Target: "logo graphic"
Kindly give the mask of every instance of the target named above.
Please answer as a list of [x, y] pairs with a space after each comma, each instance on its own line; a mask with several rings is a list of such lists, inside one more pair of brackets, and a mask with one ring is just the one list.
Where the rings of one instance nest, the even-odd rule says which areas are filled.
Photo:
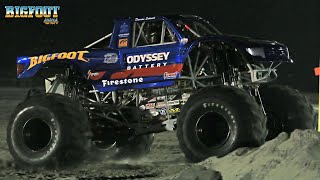
[[91, 72], [91, 70], [89, 70], [87, 74], [87, 76], [88, 74], [87, 79], [96, 80], [98, 80], [102, 78], [105, 74], [107, 72]]
[[29, 64], [28, 70], [39, 64], [45, 63], [45, 62], [54, 60], [58, 59], [60, 60], [67, 59], [71, 60], [78, 59], [79, 61], [88, 62], [88, 60], [84, 59], [83, 55], [85, 54], [83, 53], [90, 53], [87, 51], [78, 51], [76, 52], [68, 52], [56, 53], [44, 55], [29, 57], [30, 61], [30, 66]]
[[128, 38], [124, 38], [126, 39], [119, 39], [118, 46], [120, 48], [129, 46], [128, 45]]
[[167, 113], [167, 112], [166, 108], [163, 108], [159, 110], [160, 115], [166, 115]]
[[[151, 68], [165, 66], [167, 65], [167, 62], [163, 62], [161, 63], [158, 61], [164, 61], [168, 60], [168, 59], [170, 52], [161, 52], [159, 53], [145, 54], [139, 55], [135, 55], [127, 56], [126, 61], [129, 66], [127, 66], [127, 70], [135, 69], [148, 68], [148, 67]], [[137, 63], [144, 63], [146, 62], [148, 63], [144, 64], [138, 64]], [[156, 62], [158, 63], [150, 63], [150, 64], [147, 62]], [[132, 64], [137, 64], [132, 66], [130, 65]]]
[[6, 11], [5, 18], [44, 18], [44, 19], [43, 23], [48, 24], [57, 24], [59, 23], [58, 18], [58, 11], [60, 10], [60, 6], [5, 6]]
[[164, 75], [164, 79], [176, 79], [178, 74], [178, 72], [171, 73], [167, 72], [165, 72]]
[[115, 53], [109, 53], [104, 55], [105, 59], [104, 57], [104, 63], [111, 64], [116, 63], [118, 60], [118, 55]]
[[173, 109], [169, 109], [169, 113], [171, 114], [175, 114], [180, 112], [180, 108], [171, 108]]
[[103, 87], [107, 86], [120, 85], [132, 84], [141, 83], [145, 80], [141, 77], [139, 78], [132, 78], [117, 80], [102, 80], [103, 86]]
[[125, 23], [123, 23], [120, 27], [120, 33], [125, 33], [129, 32], [129, 25], [128, 25]]

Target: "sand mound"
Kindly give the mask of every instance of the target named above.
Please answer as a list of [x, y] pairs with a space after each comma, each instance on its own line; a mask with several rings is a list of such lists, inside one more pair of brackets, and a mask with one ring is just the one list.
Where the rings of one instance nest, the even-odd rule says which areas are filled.
[[288, 179], [298, 179], [311, 180], [320, 178], [320, 134], [312, 130], [295, 130], [290, 136], [286, 133], [282, 133], [275, 139], [267, 142], [259, 148], [252, 149], [246, 148], [241, 148], [222, 158], [212, 157], [198, 164], [199, 165], [206, 167], [210, 169], [214, 169], [221, 172], [224, 180], [234, 179], [249, 180], [272, 179], [276, 180], [279, 179], [283, 180]]
[[179, 177], [174, 179], [175, 180], [222, 180], [222, 177], [220, 172], [210, 169], [207, 168], [202, 166], [194, 166], [192, 167], [187, 169], [181, 172]]

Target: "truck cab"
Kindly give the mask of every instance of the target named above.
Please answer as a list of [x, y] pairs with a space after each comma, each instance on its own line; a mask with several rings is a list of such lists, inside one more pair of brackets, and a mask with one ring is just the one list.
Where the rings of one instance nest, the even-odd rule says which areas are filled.
[[[103, 91], [108, 91], [132, 88], [148, 88], [170, 86], [174, 83], [174, 80], [180, 77], [184, 62], [188, 55], [189, 49], [188, 40], [193, 37], [201, 37], [198, 33], [193, 31], [189, 31], [189, 36], [185, 33], [189, 27], [180, 20], [181, 16], [170, 16], [166, 17], [161, 16], [125, 18], [115, 20], [114, 27], [108, 48], [115, 51], [104, 54], [103, 50], [93, 50], [98, 52], [92, 55], [90, 64], [92, 65], [90, 69], [94, 76], [90, 77], [94, 82], [97, 88]], [[215, 35], [221, 33], [208, 23], [199, 17], [195, 16], [183, 16], [184, 20], [194, 21], [194, 28], [200, 31], [202, 35], [207, 34]], [[97, 77], [101, 77], [101, 74], [109, 74], [107, 79], [102, 80], [102, 83], [96, 83]], [[105, 58], [101, 62], [101, 54]]]
[[[91, 49], [96, 52], [91, 54], [90, 60], [91, 68], [90, 66], [91, 74], [89, 78], [96, 87], [101, 91], [109, 91], [132, 88], [145, 88], [169, 86], [174, 83], [174, 79], [178, 78], [182, 68], [183, 61], [186, 57], [186, 50], [183, 50], [185, 43], [180, 42], [184, 38], [167, 18], [158, 16], [150, 17], [124, 18], [115, 20], [114, 27], [108, 48], [111, 49]], [[105, 77], [102, 81], [100, 78]]]

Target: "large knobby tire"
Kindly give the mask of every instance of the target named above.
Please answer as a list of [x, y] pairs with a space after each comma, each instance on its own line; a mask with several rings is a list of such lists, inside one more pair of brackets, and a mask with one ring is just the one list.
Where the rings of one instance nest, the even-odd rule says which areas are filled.
[[267, 122], [267, 126], [269, 130], [267, 140], [275, 138], [279, 133], [284, 132], [290, 133], [296, 129], [314, 129], [314, 113], [313, 108], [308, 99], [297, 90], [287, 87], [289, 86], [273, 85], [267, 85], [260, 88], [260, 93], [263, 105], [265, 109], [268, 118]]
[[39, 95], [31, 96], [17, 106], [11, 117], [7, 130], [7, 141], [11, 155], [12, 155], [18, 167], [29, 169], [58, 168], [73, 165], [85, 158], [91, 147], [91, 133], [87, 116], [87, 114], [81, 105], [67, 97], [56, 94], [41, 94]]
[[193, 162], [199, 162], [211, 156], [216, 156], [220, 157], [225, 155], [239, 147], [248, 146], [257, 146], [261, 145], [265, 142], [265, 138], [267, 134], [266, 119], [261, 108], [257, 103], [254, 98], [243, 90], [235, 87], [219, 86], [202, 89], [190, 97], [182, 109], [177, 121], [177, 136], [179, 141], [180, 147], [184, 153], [187, 159]]

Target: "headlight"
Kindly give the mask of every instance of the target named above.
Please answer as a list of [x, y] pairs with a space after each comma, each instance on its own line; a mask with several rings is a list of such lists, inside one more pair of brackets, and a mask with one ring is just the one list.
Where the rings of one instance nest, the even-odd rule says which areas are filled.
[[259, 56], [263, 58], [265, 58], [265, 55], [264, 48], [246, 48], [246, 50], [250, 55], [255, 56]]

